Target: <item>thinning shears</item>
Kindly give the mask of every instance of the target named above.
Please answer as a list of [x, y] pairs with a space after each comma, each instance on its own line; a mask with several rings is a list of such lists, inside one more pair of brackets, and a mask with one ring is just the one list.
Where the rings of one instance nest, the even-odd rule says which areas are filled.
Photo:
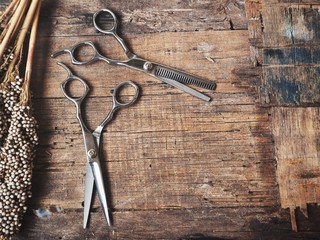
[[[131, 52], [121, 37], [117, 34], [118, 22], [116, 15], [108, 9], [102, 9], [93, 14], [93, 22], [95, 29], [102, 33], [115, 37], [122, 47], [128, 59], [123, 61], [111, 59], [99, 53], [93, 42], [89, 41], [82, 42], [75, 45], [70, 48], [59, 50], [50, 55], [54, 57], [63, 53], [69, 53], [73, 64], [80, 65], [89, 64], [99, 60], [104, 61], [111, 65], [117, 65], [124, 66], [141, 71], [179, 89], [205, 101], [210, 101], [211, 98], [198, 91], [185, 85], [194, 85], [205, 89], [212, 90], [216, 89], [216, 84], [210, 81], [204, 80], [179, 70], [172, 68], [140, 58]], [[88, 59], [85, 60], [77, 59], [75, 52], [79, 52], [83, 46], [88, 46], [92, 48], [92, 56]], [[108, 21], [112, 21], [112, 28], [110, 25], [102, 27], [99, 23], [98, 19], [102, 19]]]
[[[129, 106], [137, 100], [139, 93], [139, 89], [137, 85], [130, 81], [126, 81], [122, 82], [115, 87], [112, 94], [113, 105], [110, 111], [98, 127], [93, 132], [88, 129], [83, 120], [81, 112], [81, 105], [88, 93], [90, 89], [86, 82], [80, 78], [72, 74], [69, 68], [60, 62], [58, 64], [66, 70], [68, 74], [67, 78], [61, 83], [61, 89], [66, 98], [73, 102], [76, 107], [76, 115], [82, 130], [87, 161], [86, 168], [85, 190], [84, 207], [84, 211], [83, 228], [86, 228], [88, 221], [94, 185], [95, 184], [104, 215], [109, 226], [111, 226], [111, 223], [108, 210], [106, 194], [102, 172], [100, 165], [99, 149], [102, 132], [107, 123], [109, 123], [112, 119], [114, 114], [118, 109]], [[132, 87], [135, 91], [134, 96], [125, 102], [119, 100], [118, 97], [119, 92], [123, 86]], [[68, 88], [69, 88], [72, 81], [78, 81], [83, 85], [84, 89], [83, 95], [79, 97], [71, 95]]]

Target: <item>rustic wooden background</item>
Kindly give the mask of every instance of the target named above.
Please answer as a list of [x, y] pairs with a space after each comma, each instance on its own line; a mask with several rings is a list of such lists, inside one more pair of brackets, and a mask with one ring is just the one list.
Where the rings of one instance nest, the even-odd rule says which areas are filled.
[[[277, 161], [285, 152], [281, 147], [286, 146], [286, 137], [295, 138], [291, 131], [299, 131], [303, 141], [312, 141], [319, 136], [319, 112], [316, 101], [311, 103], [308, 114], [304, 113], [305, 102], [297, 116], [303, 116], [306, 125], [310, 116], [313, 125], [309, 128], [314, 137], [310, 140], [299, 127], [282, 129], [281, 126], [290, 126], [294, 113], [276, 98], [271, 99], [272, 103], [264, 101], [271, 90], [264, 73], [271, 68], [264, 67], [267, 63], [275, 64], [263, 56], [266, 40], [262, 40], [263, 28], [261, 18], [266, 8], [262, 1], [225, 0], [201, 1], [190, 0], [134, 1], [80, 0], [58, 1], [43, 0], [32, 81], [35, 114], [39, 124], [40, 143], [34, 167], [33, 195], [20, 233], [16, 239], [294, 239], [319, 239], [320, 211], [314, 203], [308, 206], [309, 219], [298, 208], [294, 215], [291, 209], [300, 205], [281, 205], [277, 172]], [[88, 230], [82, 230], [85, 162], [81, 131], [75, 116], [75, 108], [62, 94], [58, 85], [66, 78], [66, 72], [56, 64], [59, 60], [72, 68], [73, 72], [88, 82], [92, 90], [86, 104], [86, 118], [91, 129], [97, 126], [111, 106], [110, 92], [119, 81], [132, 80], [141, 86], [141, 96], [138, 103], [118, 113], [115, 120], [106, 128], [103, 139], [103, 166], [105, 171], [109, 205], [112, 211], [113, 227], [107, 228], [97, 197], [95, 201]], [[113, 67], [101, 62], [86, 66], [72, 66], [67, 55], [52, 59], [49, 55], [56, 50], [67, 47], [84, 40], [91, 40], [98, 44], [102, 52], [114, 57], [124, 56], [116, 41], [95, 31], [92, 22], [92, 14], [102, 8], [111, 8], [121, 20], [121, 34], [134, 52], [144, 58], [181, 69], [217, 83], [217, 91], [203, 91], [213, 99], [208, 104], [142, 73], [122, 67]], [[272, 1], [273, 7], [290, 7], [287, 1]], [[292, 216], [297, 220], [298, 232], [292, 231]], [[292, 1], [296, 7], [303, 2]], [[319, 140], [315, 152], [319, 153]], [[292, 146], [298, 142], [290, 141]]]

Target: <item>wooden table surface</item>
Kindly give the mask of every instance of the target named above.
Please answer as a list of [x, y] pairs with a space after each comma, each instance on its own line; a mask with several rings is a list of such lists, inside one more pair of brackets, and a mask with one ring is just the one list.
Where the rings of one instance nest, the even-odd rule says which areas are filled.
[[[262, 69], [253, 65], [245, 2], [241, 0], [188, 1], [172, 0], [153, 1], [63, 0], [52, 1], [44, 0], [42, 5], [31, 87], [34, 93], [34, 102], [35, 115], [38, 121], [40, 142], [34, 163], [33, 192], [21, 231], [15, 239], [294, 239], [317, 239], [319, 235], [319, 210], [314, 204], [309, 207], [309, 220], [299, 211], [296, 216], [299, 227], [298, 233], [291, 230], [290, 210], [281, 208], [276, 170], [276, 163], [273, 126], [270, 119], [274, 111], [259, 102], [259, 90]], [[89, 96], [85, 103], [85, 118], [90, 128], [95, 128], [111, 107], [111, 92], [117, 83], [126, 80], [132, 80], [140, 86], [141, 95], [137, 103], [128, 108], [121, 110], [107, 127], [103, 135], [103, 166], [113, 227], [107, 227], [98, 199], [95, 197], [89, 225], [86, 231], [82, 229], [85, 163], [82, 134], [75, 116], [75, 106], [62, 95], [59, 85], [67, 76], [65, 70], [56, 64], [59, 60], [64, 63], [78, 76], [87, 81], [91, 89]], [[120, 19], [120, 33], [134, 53], [143, 58], [180, 69], [217, 83], [217, 89], [213, 91], [198, 89], [211, 97], [212, 101], [204, 102], [143, 73], [123, 67], [114, 67], [100, 61], [87, 66], [73, 66], [68, 55], [62, 55], [54, 59], [50, 57], [51, 52], [88, 40], [95, 42], [103, 53], [116, 58], [124, 58], [122, 50], [113, 38], [96, 32], [92, 23], [92, 13], [102, 8], [111, 8]]]

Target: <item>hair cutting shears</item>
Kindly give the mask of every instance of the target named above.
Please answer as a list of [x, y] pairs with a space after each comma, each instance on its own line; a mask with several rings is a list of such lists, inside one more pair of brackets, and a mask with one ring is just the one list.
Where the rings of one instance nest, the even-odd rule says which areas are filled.
[[[84, 208], [83, 228], [86, 228], [88, 221], [93, 191], [94, 183], [95, 183], [100, 202], [102, 206], [102, 209], [108, 225], [111, 226], [107, 203], [103, 177], [100, 165], [99, 149], [102, 132], [106, 124], [112, 120], [114, 114], [118, 109], [129, 106], [137, 100], [139, 93], [139, 89], [137, 85], [130, 81], [126, 81], [122, 82], [115, 87], [112, 94], [113, 104], [110, 111], [101, 123], [93, 132], [88, 129], [83, 120], [81, 112], [81, 104], [87, 95], [90, 89], [89, 88], [85, 81], [78, 77], [73, 75], [69, 68], [61, 63], [57, 63], [67, 71], [68, 75], [66, 79], [62, 82], [61, 87], [62, 91], [66, 98], [73, 102], [76, 107], [76, 116], [80, 124], [82, 131], [87, 160], [86, 169], [85, 189]], [[135, 91], [135, 95], [126, 102], [121, 102], [118, 98], [119, 91], [125, 86], [132, 87]], [[78, 81], [84, 86], [84, 92], [82, 96], [78, 97], [74, 96], [69, 93], [69, 84], [73, 81]]]
[[[138, 57], [129, 50], [124, 41], [117, 33], [118, 25], [118, 20], [114, 13], [108, 9], [103, 9], [96, 12], [93, 16], [93, 23], [95, 28], [100, 32], [115, 37], [122, 47], [128, 59], [123, 61], [111, 59], [99, 53], [93, 42], [89, 41], [81, 42], [69, 48], [58, 50], [50, 56], [55, 57], [63, 53], [69, 53], [73, 64], [80, 65], [89, 64], [99, 60], [104, 61], [111, 65], [117, 65], [124, 66], [141, 71], [179, 89], [205, 101], [210, 101], [211, 98], [198, 91], [185, 85], [193, 85], [210, 90], [214, 90], [216, 87], [215, 83], [193, 76], [182, 71], [143, 59]], [[90, 59], [83, 60], [77, 59], [75, 52], [81, 51], [82, 46], [88, 46], [92, 48], [92, 55]], [[105, 21], [112, 21], [112, 27], [102, 27], [100, 22]], [[104, 15], [108, 14], [108, 16]]]

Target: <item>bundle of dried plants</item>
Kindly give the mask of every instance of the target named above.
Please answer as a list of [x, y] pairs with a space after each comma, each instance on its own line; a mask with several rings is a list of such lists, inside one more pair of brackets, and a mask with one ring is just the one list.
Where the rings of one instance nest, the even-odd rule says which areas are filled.
[[9, 239], [16, 234], [21, 225], [22, 218], [26, 210], [26, 200], [31, 197], [32, 162], [35, 155], [35, 148], [38, 142], [36, 130], [37, 125], [31, 108], [30, 91], [30, 82], [37, 27], [41, 3], [41, 0], [12, 0], [1, 14], [0, 19], [0, 239]]

